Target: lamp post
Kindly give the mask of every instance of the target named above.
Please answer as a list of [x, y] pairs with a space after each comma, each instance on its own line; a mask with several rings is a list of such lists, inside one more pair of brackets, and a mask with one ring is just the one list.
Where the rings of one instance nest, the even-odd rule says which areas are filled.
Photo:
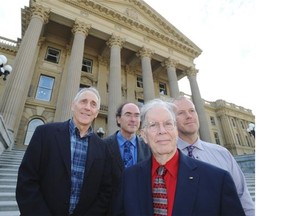
[[7, 60], [6, 56], [2, 55], [0, 55], [0, 76], [4, 75], [2, 76], [5, 76], [3, 78], [4, 82], [6, 80], [8, 75], [11, 73], [12, 69], [13, 68], [9, 65], [6, 65], [7, 61]]
[[251, 123], [248, 124], [247, 132], [251, 135], [253, 135], [254, 139], [255, 137], [255, 124]]
[[97, 134], [100, 138], [104, 138], [103, 137], [105, 133], [104, 129], [101, 127], [99, 129], [98, 127]]

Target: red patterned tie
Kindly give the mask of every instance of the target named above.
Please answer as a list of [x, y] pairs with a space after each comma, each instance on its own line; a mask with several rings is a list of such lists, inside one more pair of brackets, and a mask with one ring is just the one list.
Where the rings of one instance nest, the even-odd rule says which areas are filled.
[[152, 194], [153, 192], [153, 200], [154, 216], [160, 216], [167, 215], [168, 202], [167, 201], [167, 189], [165, 183], [164, 177], [167, 172], [167, 169], [163, 166], [159, 166], [157, 170], [157, 175], [154, 182], [153, 189]]

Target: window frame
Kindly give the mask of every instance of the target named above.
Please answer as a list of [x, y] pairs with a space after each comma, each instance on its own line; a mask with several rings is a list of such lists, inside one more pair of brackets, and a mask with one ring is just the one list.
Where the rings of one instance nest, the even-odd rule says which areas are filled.
[[[159, 93], [163, 95], [167, 95], [167, 87], [166, 83], [162, 82], [159, 82], [159, 86], [158, 84], [159, 88]], [[163, 87], [161, 87], [162, 84]]]
[[[92, 74], [93, 68], [93, 60], [88, 58], [84, 58], [83, 56], [81, 71], [87, 73]], [[92, 65], [88, 65], [84, 63], [86, 62], [90, 62], [91, 64]], [[87, 70], [84, 69], [86, 68]]]
[[[45, 56], [45, 60], [50, 62], [58, 64], [60, 59], [61, 54], [61, 50], [59, 49], [58, 49], [51, 47], [47, 47], [47, 50]], [[59, 54], [54, 54], [50, 52], [56, 52]]]
[[139, 75], [138, 74], [136, 79], [137, 83], [138, 84], [136, 84], [138, 88], [142, 88], [143, 90], [143, 77]]
[[[50, 76], [42, 74], [41, 74], [39, 78], [39, 79], [36, 91], [35, 98], [37, 100], [48, 102], [50, 102], [52, 97], [53, 90], [55, 81], [55, 77]], [[53, 81], [52, 84], [50, 82], [51, 88], [48, 88], [50, 87], [43, 85], [42, 87], [41, 82], [43, 82], [45, 81], [41, 78], [49, 78]], [[49, 99], [46, 97], [48, 99], [45, 99], [45, 97], [41, 97], [41, 94], [43, 94], [47, 93], [48, 91], [48, 95]], [[41, 90], [42, 92], [42, 93], [40, 92]]]

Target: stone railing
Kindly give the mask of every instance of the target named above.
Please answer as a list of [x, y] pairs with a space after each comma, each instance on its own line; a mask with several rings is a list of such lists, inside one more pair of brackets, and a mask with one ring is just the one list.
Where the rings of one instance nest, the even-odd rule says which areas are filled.
[[12, 51], [16, 52], [18, 50], [20, 43], [20, 39], [17, 40], [19, 41], [16, 41], [0, 36], [0, 48], [3, 49]]

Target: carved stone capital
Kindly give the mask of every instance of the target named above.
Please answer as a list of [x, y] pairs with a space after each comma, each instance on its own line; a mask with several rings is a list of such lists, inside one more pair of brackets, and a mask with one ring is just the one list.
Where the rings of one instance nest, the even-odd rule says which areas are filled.
[[172, 59], [170, 57], [166, 59], [160, 64], [164, 67], [166, 67], [166, 69], [171, 68], [176, 68], [176, 67], [179, 62], [179, 61]]
[[105, 43], [111, 48], [113, 46], [119, 46], [121, 49], [124, 43], [125, 43], [125, 39], [120, 37], [121, 36], [117, 36], [113, 34], [112, 34], [111, 38]]
[[31, 7], [32, 14], [32, 18], [34, 16], [41, 18], [45, 24], [48, 22], [50, 13], [50, 9], [48, 8], [46, 8], [41, 5], [39, 5], [35, 3], [33, 3]]
[[146, 57], [151, 58], [154, 53], [154, 51], [145, 47], [142, 47], [137, 53], [136, 55], [139, 57], [139, 55], [142, 59], [142, 57]]
[[194, 77], [192, 76], [196, 77], [198, 72], [198, 69], [194, 68], [195, 67], [191, 67], [189, 68], [185, 71], [185, 75], [189, 77]]
[[87, 24], [76, 19], [73, 26], [72, 31], [73, 35], [74, 34], [78, 32], [82, 32], [85, 36], [87, 36], [90, 28], [91, 28], [91, 24]]

